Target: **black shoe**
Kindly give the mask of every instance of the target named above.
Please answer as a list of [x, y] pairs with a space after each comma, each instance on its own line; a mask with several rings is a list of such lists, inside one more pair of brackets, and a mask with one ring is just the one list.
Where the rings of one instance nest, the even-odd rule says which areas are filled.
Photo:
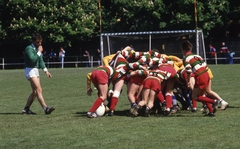
[[197, 111], [197, 108], [193, 108], [190, 110], [194, 113], [198, 112]]
[[87, 117], [90, 118], [97, 118], [97, 117], [96, 113], [91, 112], [87, 112]]
[[22, 112], [23, 115], [36, 115], [36, 113], [30, 110], [31, 109], [27, 110], [25, 108]]
[[107, 114], [107, 116], [113, 116], [114, 115], [114, 111], [112, 110], [110, 110]]
[[166, 102], [165, 100], [162, 104], [161, 108], [163, 112], [165, 111], [166, 107]]
[[165, 109], [166, 110], [162, 113], [166, 116], [168, 116], [171, 112], [169, 108]]
[[205, 116], [214, 117], [216, 115], [213, 113], [208, 112], [210, 113], [203, 115]]
[[215, 100], [213, 104], [212, 103], [213, 113], [216, 113], [218, 104], [218, 100]]
[[53, 107], [49, 108], [48, 106], [45, 111], [45, 114], [52, 114], [50, 113], [56, 109]]
[[151, 111], [149, 110], [145, 110], [145, 112], [144, 116], [146, 117], [150, 117], [150, 115]]
[[130, 112], [131, 115], [135, 117], [138, 115], [138, 111], [140, 108], [140, 106], [138, 105], [134, 105], [136, 106], [131, 107]]

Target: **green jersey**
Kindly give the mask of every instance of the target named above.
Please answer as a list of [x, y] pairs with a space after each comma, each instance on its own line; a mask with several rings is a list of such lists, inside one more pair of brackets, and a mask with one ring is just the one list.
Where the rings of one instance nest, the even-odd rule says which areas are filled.
[[24, 55], [25, 67], [33, 68], [37, 68], [46, 69], [45, 63], [44, 63], [42, 55], [32, 43], [31, 45], [27, 46], [25, 50]]

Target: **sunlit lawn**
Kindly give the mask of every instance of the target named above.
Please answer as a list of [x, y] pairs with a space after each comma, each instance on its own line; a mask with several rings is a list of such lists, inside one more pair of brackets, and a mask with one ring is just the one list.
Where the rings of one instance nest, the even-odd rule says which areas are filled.
[[[184, 149], [188, 148], [195, 149], [211, 149], [215, 148], [222, 149], [231, 149], [240, 147], [239, 137], [240, 139], [240, 114], [239, 110], [240, 106], [239, 95], [240, 65], [209, 65], [214, 75], [212, 89], [221, 95], [231, 106], [225, 111], [218, 110], [215, 117], [204, 117], [200, 111], [193, 113], [189, 111], [185, 111], [166, 117], [159, 115], [148, 117], [139, 117], [133, 118], [126, 116], [130, 106], [127, 98], [125, 86], [119, 100], [114, 117], [105, 116], [100, 118], [90, 119], [86, 117], [86, 112], [89, 110], [96, 98], [97, 91], [95, 89], [92, 96], [86, 96], [86, 74], [93, 69], [81, 68], [49, 69], [54, 77], [49, 80], [41, 70], [41, 82], [43, 89], [43, 94], [47, 104], [57, 109], [50, 115], [45, 115], [37, 100], [34, 103], [31, 108], [38, 115], [20, 115], [27, 98], [31, 91], [30, 85], [23, 75], [23, 70], [0, 70], [0, 84], [1, 88], [0, 95], [1, 106], [0, 111], [0, 148], [72, 148], [93, 148], [91, 149], [100, 148], [120, 148], [118, 149], [143, 148]], [[201, 104], [198, 104], [200, 110]]]

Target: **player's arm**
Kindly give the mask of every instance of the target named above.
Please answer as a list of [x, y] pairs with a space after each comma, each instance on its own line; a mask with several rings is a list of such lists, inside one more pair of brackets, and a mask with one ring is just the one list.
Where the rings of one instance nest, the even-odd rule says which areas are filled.
[[113, 54], [103, 57], [102, 62], [103, 62], [103, 66], [109, 66], [109, 62], [115, 55], [116, 54]]
[[87, 93], [90, 97], [92, 92], [93, 92], [91, 88], [91, 78], [92, 72], [91, 72], [87, 74]]

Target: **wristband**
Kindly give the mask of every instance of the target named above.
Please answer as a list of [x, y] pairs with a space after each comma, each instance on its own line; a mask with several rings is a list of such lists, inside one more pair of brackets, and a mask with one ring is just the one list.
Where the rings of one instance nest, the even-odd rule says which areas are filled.
[[46, 73], [48, 71], [47, 68], [45, 68], [42, 70]]
[[42, 53], [38, 51], [37, 54], [39, 57], [40, 57]]

